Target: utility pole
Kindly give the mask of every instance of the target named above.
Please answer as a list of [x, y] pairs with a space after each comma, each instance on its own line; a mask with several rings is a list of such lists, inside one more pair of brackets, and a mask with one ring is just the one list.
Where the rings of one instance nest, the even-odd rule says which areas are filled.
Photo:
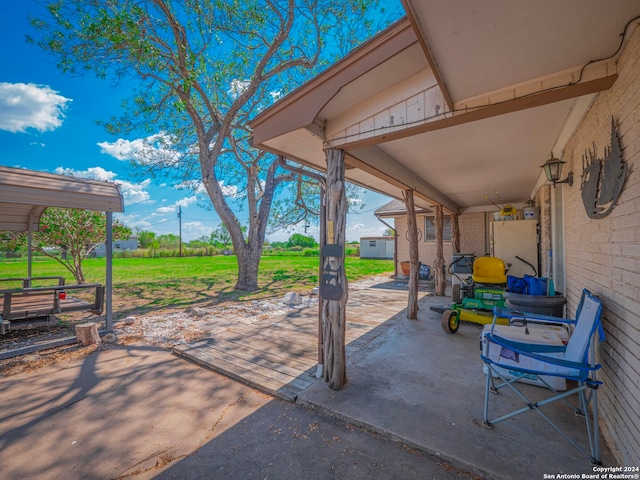
[[182, 257], [182, 220], [181, 211], [181, 207], [180, 205], [178, 210], [179, 228], [179, 257]]

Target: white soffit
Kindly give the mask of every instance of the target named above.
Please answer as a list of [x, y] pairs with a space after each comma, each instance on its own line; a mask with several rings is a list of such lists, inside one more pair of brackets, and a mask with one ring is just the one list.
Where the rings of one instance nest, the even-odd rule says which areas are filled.
[[[540, 174], [540, 165], [545, 161], [570, 115], [575, 109], [576, 100], [567, 100], [560, 102], [421, 134], [382, 144], [375, 147], [384, 151], [387, 155], [444, 194], [463, 209], [491, 204], [484, 198], [485, 194], [495, 200], [494, 191], [498, 190], [503, 201], [509, 203], [521, 203], [532, 189]], [[368, 152], [353, 152], [365, 160]]]
[[[326, 171], [326, 156], [322, 148], [322, 139], [305, 129], [300, 129], [270, 140], [263, 145], [273, 152], [284, 155], [287, 159], [322, 172]], [[353, 157], [347, 155], [346, 161], [347, 165], [346, 178], [350, 182], [376, 192], [400, 199], [402, 198], [402, 190], [406, 187], [390, 178], [386, 177], [383, 172], [372, 169], [365, 170], [351, 166], [354, 162]], [[415, 200], [417, 205], [428, 209], [432, 207], [432, 203], [418, 197]]]
[[358, 78], [342, 87], [339, 91], [323, 108], [317, 116], [322, 121], [333, 119], [345, 113], [355, 106], [386, 90], [390, 89], [409, 78], [429, 68], [423, 52], [417, 42], [411, 46], [387, 60]]
[[619, 45], [621, 33], [628, 21], [640, 14], [640, 2], [636, 0], [575, 0], [569, 1], [547, 0], [509, 1], [499, 0], [404, 0], [409, 7], [449, 92], [456, 103], [472, 97], [583, 65], [590, 61], [607, 57], [613, 54]]

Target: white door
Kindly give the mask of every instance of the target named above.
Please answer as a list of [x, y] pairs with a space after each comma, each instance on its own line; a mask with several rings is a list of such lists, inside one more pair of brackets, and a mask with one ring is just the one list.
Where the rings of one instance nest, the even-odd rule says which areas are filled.
[[[506, 221], [492, 222], [491, 237], [491, 252], [493, 256], [500, 258], [511, 265], [507, 274], [519, 277], [526, 275], [533, 275], [537, 273], [538, 265], [538, 251], [537, 222], [534, 220], [514, 220]], [[515, 257], [519, 257], [535, 267], [535, 271], [526, 263]]]

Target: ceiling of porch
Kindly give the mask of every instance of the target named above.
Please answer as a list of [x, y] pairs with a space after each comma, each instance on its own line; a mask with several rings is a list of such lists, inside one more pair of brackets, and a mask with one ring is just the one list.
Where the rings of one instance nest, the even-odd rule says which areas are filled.
[[[612, 55], [619, 46], [620, 34], [629, 20], [640, 14], [638, 0], [556, 2], [549, 0], [517, 2], [458, 0], [447, 2], [435, 0], [402, 0], [409, 18], [394, 25], [261, 114], [252, 123], [255, 144], [298, 162], [323, 169], [325, 165], [324, 149], [333, 146], [346, 150], [348, 180], [400, 199], [403, 188], [415, 189], [417, 205], [427, 208], [438, 202], [451, 212], [492, 208], [485, 195], [495, 198], [496, 189], [505, 203], [524, 203], [542, 177], [541, 165], [552, 150], [557, 157], [598, 93], [615, 82], [615, 59], [595, 63], [582, 70], [583, 64]], [[420, 120], [411, 119], [410, 104], [421, 95], [426, 95]], [[386, 113], [387, 125], [378, 119]], [[397, 105], [406, 108], [399, 115]]]

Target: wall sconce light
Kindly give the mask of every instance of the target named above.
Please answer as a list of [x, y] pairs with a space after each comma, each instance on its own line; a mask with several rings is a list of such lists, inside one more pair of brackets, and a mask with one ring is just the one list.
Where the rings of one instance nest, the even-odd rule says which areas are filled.
[[555, 188], [556, 184], [566, 183], [570, 186], [574, 185], [573, 184], [573, 172], [569, 172], [567, 178], [564, 180], [560, 181], [562, 171], [562, 167], [566, 162], [558, 159], [553, 156], [553, 151], [548, 159], [541, 167], [545, 173], [548, 181], [552, 182]]

